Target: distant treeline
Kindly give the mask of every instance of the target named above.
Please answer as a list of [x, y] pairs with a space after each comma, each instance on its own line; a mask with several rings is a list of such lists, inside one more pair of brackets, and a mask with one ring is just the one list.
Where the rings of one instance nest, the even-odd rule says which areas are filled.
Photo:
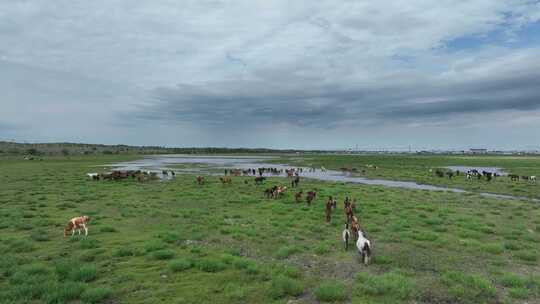
[[33, 156], [56, 155], [84, 155], [107, 154], [223, 154], [234, 153], [238, 154], [245, 153], [285, 153], [308, 152], [323, 152], [321, 151], [281, 150], [258, 148], [249, 149], [247, 148], [226, 148], [216, 147], [194, 148], [174, 148], [154, 146], [139, 146], [117, 145], [86, 144], [76, 143], [21, 143], [0, 141], [0, 155], [29, 155]]

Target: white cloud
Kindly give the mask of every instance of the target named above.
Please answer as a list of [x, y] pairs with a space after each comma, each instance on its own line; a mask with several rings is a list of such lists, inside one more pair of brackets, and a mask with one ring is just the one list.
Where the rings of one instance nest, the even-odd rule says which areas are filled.
[[[510, 100], [496, 103], [494, 111], [504, 111], [515, 97], [517, 102], [535, 95], [535, 86], [527, 82], [538, 69], [539, 48], [515, 49], [502, 45], [484, 45], [470, 50], [448, 49], [447, 44], [457, 38], [470, 37], [477, 39], [502, 31], [519, 39], [519, 30], [528, 24], [540, 21], [540, 4], [526, 0], [420, 1], [168, 1], [136, 3], [131, 1], [7, 1], [0, 1], [0, 65], [12, 67], [10, 71], [0, 69], [0, 87], [5, 92], [0, 119], [35, 130], [39, 130], [38, 120], [47, 122], [46, 134], [60, 134], [67, 138], [99, 138], [94, 129], [80, 126], [64, 130], [58, 121], [98, 122], [104, 139], [112, 141], [127, 138], [137, 143], [153, 140], [149, 135], [139, 141], [126, 134], [137, 128], [151, 128], [171, 121], [198, 136], [194, 138], [183, 132], [195, 144], [209, 144], [196, 139], [212, 139], [206, 132], [192, 117], [214, 124], [230, 123], [230, 118], [252, 116], [260, 122], [261, 113], [269, 115], [265, 122], [300, 126], [303, 134], [314, 134], [311, 128], [346, 125], [353, 134], [375, 124], [399, 124], [383, 115], [385, 111], [420, 103], [441, 103], [443, 109], [453, 109], [464, 100], [490, 99], [489, 89], [504, 82], [511, 86], [504, 91]], [[403, 124], [422, 125], [417, 115], [423, 111], [411, 111]], [[257, 136], [241, 136], [238, 130], [236, 138], [244, 138], [247, 144], [258, 146]], [[133, 117], [144, 117], [153, 123], [140, 127], [144, 122]], [[528, 86], [514, 83], [511, 79], [523, 79]], [[482, 115], [478, 107], [471, 107], [475, 115]], [[482, 103], [489, 112], [489, 103]]]

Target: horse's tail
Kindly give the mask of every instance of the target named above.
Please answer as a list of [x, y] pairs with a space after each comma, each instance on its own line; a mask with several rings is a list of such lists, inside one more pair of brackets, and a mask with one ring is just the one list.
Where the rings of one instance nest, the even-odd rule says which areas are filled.
[[74, 227], [74, 225], [72, 221], [69, 221], [64, 230], [64, 236], [67, 236], [68, 232], [72, 230]]
[[367, 241], [364, 245], [363, 249], [366, 253], [368, 257], [371, 256], [371, 247], [369, 243]]

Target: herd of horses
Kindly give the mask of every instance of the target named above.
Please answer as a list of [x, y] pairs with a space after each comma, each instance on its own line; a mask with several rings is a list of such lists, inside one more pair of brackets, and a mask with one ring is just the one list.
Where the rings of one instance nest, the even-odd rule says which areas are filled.
[[[144, 171], [140, 170], [126, 170], [124, 171], [120, 170], [116, 170], [109, 173], [87, 173], [87, 176], [92, 179], [97, 181], [102, 180], [121, 180], [130, 178], [135, 179], [140, 182], [143, 182], [148, 180], [152, 180], [159, 179], [157, 172]], [[170, 171], [172, 175], [176, 174], [172, 171]], [[167, 175], [168, 173], [162, 173]]]
[[[346, 197], [343, 204], [345, 220], [345, 228], [342, 233], [345, 250], [348, 250], [350, 240], [355, 243], [363, 263], [367, 265], [371, 256], [372, 250], [372, 245], [365, 232], [361, 227], [357, 215], [357, 200]], [[225, 171], [225, 175], [219, 177], [220, 182], [224, 185], [232, 184], [232, 180], [231, 176], [250, 175], [260, 174], [254, 177], [253, 182], [256, 185], [262, 185], [267, 178], [262, 176], [264, 172], [271, 174], [279, 174], [286, 173], [287, 177], [291, 177], [291, 188], [295, 188], [299, 186], [300, 180], [300, 175], [303, 169], [299, 168], [280, 169], [270, 168], [261, 168], [257, 169], [249, 169], [240, 171], [234, 169]], [[281, 199], [287, 190], [287, 186], [281, 185], [274, 185], [264, 190], [264, 195], [266, 199]], [[325, 219], [327, 223], [331, 222], [332, 215], [337, 208], [337, 200], [330, 196], [325, 206]], [[305, 201], [309, 208], [317, 197], [317, 189], [306, 191]], [[304, 199], [304, 191], [300, 190], [294, 194], [294, 202], [301, 203]], [[205, 185], [205, 176], [196, 176], [196, 183], [199, 185]], [[249, 180], [245, 179], [243, 184], [250, 184]]]
[[[465, 172], [448, 170], [436, 169], [434, 174], [440, 178], [447, 176], [450, 180], [455, 176], [463, 175], [467, 180], [475, 179], [480, 180], [484, 179], [489, 182], [501, 176], [501, 175], [495, 172], [491, 172], [483, 170], [481, 171], [474, 169], [469, 170]], [[536, 183], [536, 176], [524, 176], [526, 175], [521, 176], [514, 174], [508, 174], [508, 177], [513, 181], [517, 181], [521, 180]], [[434, 172], [430, 168], [429, 173]]]

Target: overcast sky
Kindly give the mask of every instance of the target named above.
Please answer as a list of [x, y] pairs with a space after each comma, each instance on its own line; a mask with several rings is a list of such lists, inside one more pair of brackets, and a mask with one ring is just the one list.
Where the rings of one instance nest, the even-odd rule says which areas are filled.
[[58, 1], [0, 1], [0, 140], [35, 141], [41, 142], [62, 141], [93, 143], [182, 146], [207, 146], [334, 149], [358, 146], [363, 149], [386, 148], [456, 148], [479, 147], [506, 149], [540, 147], [540, 1], [522, 0], [326, 1], [300, 0], [192, 1]]

